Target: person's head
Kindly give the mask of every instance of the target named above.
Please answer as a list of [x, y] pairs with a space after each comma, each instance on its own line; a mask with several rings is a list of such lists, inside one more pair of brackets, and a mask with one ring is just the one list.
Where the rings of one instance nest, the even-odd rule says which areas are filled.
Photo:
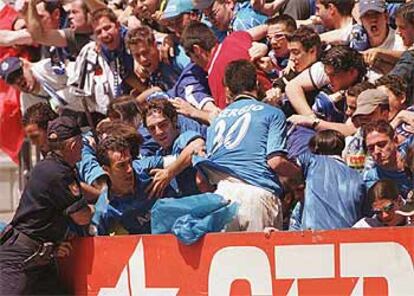
[[375, 163], [379, 166], [383, 168], [390, 169], [396, 169], [397, 147], [397, 143], [394, 131], [391, 125], [385, 120], [379, 120], [377, 121], [373, 121], [367, 124], [363, 128], [363, 135], [365, 146], [369, 155], [371, 155]]
[[346, 91], [346, 104], [347, 108], [345, 112], [347, 117], [350, 118], [354, 113], [357, 107], [357, 97], [364, 91], [368, 89], [374, 89], [375, 85], [367, 81], [363, 81], [352, 86]]
[[195, 21], [200, 19], [200, 13], [195, 10], [192, 0], [170, 0], [167, 5], [163, 13], [161, 20], [161, 24], [167, 27], [179, 37], [180, 37], [184, 29], [191, 21]]
[[214, 33], [206, 24], [199, 22], [194, 21], [189, 24], [184, 30], [181, 37], [181, 43], [184, 48], [186, 53], [194, 63], [203, 68], [206, 67], [210, 59], [212, 50], [218, 43], [217, 39]]
[[404, 4], [397, 10], [396, 17], [397, 32], [401, 37], [405, 46], [410, 48], [414, 43], [414, 2], [410, 2]]
[[47, 30], [54, 29], [58, 29], [59, 27], [62, 9], [62, 4], [60, 0], [41, 0], [37, 2], [36, 7], [38, 13], [40, 17], [40, 20], [44, 29]]
[[347, 17], [351, 16], [352, 10], [354, 6], [354, 0], [316, 0], [316, 15], [320, 17], [324, 26], [329, 30], [336, 29], [339, 23], [340, 18]]
[[399, 225], [404, 222], [405, 218], [395, 213], [396, 210], [400, 209], [403, 203], [402, 199], [399, 194], [399, 190], [397, 184], [393, 181], [388, 179], [384, 179], [376, 182], [368, 191], [368, 200], [371, 205], [372, 210], [375, 214], [378, 219], [387, 226], [395, 226]]
[[134, 11], [133, 9], [134, 14], [138, 19], [142, 19], [151, 20], [153, 15], [159, 8], [161, 0], [134, 0]]
[[387, 95], [381, 91], [377, 89], [369, 89], [362, 92], [358, 95], [356, 104], [356, 108], [352, 116], [352, 121], [356, 127], [362, 127], [370, 122], [379, 120], [383, 119], [388, 120], [389, 110], [389, 103]]
[[255, 66], [250, 62], [246, 60], [237, 60], [228, 64], [225, 70], [224, 81], [223, 80], [226, 91], [226, 94], [228, 103], [232, 102], [235, 96], [242, 94], [248, 94], [257, 95], [257, 75]]
[[93, 29], [96, 39], [97, 43], [102, 46], [106, 46], [110, 50], [115, 50], [121, 45], [120, 25], [118, 21], [116, 16], [112, 10], [108, 8], [100, 8], [102, 9], [95, 10], [92, 14], [92, 25]]
[[140, 108], [139, 110], [138, 104], [135, 98], [131, 96], [122, 96], [111, 100], [109, 104], [107, 113], [108, 117], [112, 120], [120, 120], [136, 128], [141, 124], [142, 118]]
[[88, 17], [89, 10], [87, 6], [83, 1], [79, 0], [76, 0], [70, 3], [70, 5], [68, 18], [69, 20], [69, 24], [70, 28], [75, 30], [79, 32], [89, 32], [91, 29]]
[[136, 127], [132, 126], [121, 120], [115, 119], [116, 120], [107, 121], [99, 125], [97, 129], [97, 134], [99, 139], [104, 139], [107, 137], [112, 137], [123, 138], [128, 143], [130, 150], [131, 155], [133, 159], [138, 158], [139, 156], [140, 147], [143, 142], [143, 138], [138, 132]]
[[144, 125], [148, 130], [151, 135], [158, 144], [164, 149], [169, 149], [179, 134], [179, 130], [177, 126], [177, 113], [174, 107], [168, 100], [162, 99], [154, 99], [149, 102], [147, 107], [144, 111], [143, 115], [143, 119]]
[[66, 116], [62, 116], [53, 120], [48, 123], [47, 134], [47, 138], [48, 142], [49, 150], [61, 155], [64, 160], [69, 164], [73, 166], [82, 159], [81, 158], [82, 140], [81, 131], [75, 118], [70, 117]]
[[53, 120], [57, 118], [57, 114], [53, 111], [48, 103], [41, 102], [33, 105], [29, 107], [23, 115], [22, 122], [26, 136], [30, 139], [31, 143], [37, 147], [42, 151], [46, 152], [48, 150], [47, 139], [47, 132], [48, 122]]
[[236, 1], [232, 0], [214, 0], [212, 1], [206, 1], [208, 2], [212, 2], [211, 5], [204, 9], [203, 8], [203, 12], [217, 29], [221, 31], [228, 31], [232, 19], [234, 15], [234, 9]]
[[375, 82], [378, 89], [383, 92], [388, 96], [390, 109], [389, 112], [389, 118], [392, 119], [397, 115], [397, 113], [406, 107], [406, 92], [407, 86], [404, 80], [400, 76], [394, 75], [384, 75]]
[[17, 57], [10, 57], [3, 60], [0, 64], [0, 77], [8, 84], [18, 89], [22, 92], [27, 93], [33, 93], [39, 89], [39, 82], [35, 78], [31, 70], [31, 64], [24, 60]]
[[309, 144], [308, 143], [311, 152], [315, 154], [322, 155], [334, 155], [341, 156], [342, 152], [345, 147], [345, 138], [340, 132], [333, 130], [325, 130], [319, 131], [310, 139]]
[[297, 29], [296, 22], [291, 16], [282, 14], [267, 20], [266, 23], [268, 26], [267, 31], [267, 35], [266, 37], [269, 44], [274, 52], [276, 57], [288, 57], [289, 55], [288, 41], [287, 37], [293, 33]]
[[299, 73], [303, 71], [309, 67], [318, 60], [321, 53], [321, 40], [319, 35], [313, 28], [306, 26], [301, 26], [288, 37], [288, 49], [290, 53], [290, 59], [294, 65], [294, 71]]
[[117, 137], [109, 136], [99, 142], [96, 153], [98, 162], [100, 163], [103, 169], [108, 175], [111, 182], [111, 190], [116, 193], [121, 194], [126, 194], [134, 192], [134, 188], [135, 184], [134, 179], [134, 174], [132, 164], [132, 159], [129, 146], [126, 140], [121, 137]]
[[159, 66], [160, 59], [159, 52], [156, 45], [154, 35], [150, 27], [146, 26], [140, 26], [129, 31], [126, 38], [126, 43], [133, 57], [135, 62], [144, 67], [146, 71], [150, 74], [155, 72]]
[[334, 92], [347, 89], [356, 83], [362, 81], [367, 71], [364, 62], [362, 54], [344, 45], [339, 45], [335, 46], [332, 46], [323, 56], [321, 60], [324, 65], [324, 70], [330, 81], [331, 88]]
[[389, 31], [388, 24], [388, 13], [387, 13], [385, 0], [361, 0], [359, 3], [359, 12], [362, 25], [367, 33], [368, 37], [371, 47], [376, 47], [382, 44], [387, 37]]

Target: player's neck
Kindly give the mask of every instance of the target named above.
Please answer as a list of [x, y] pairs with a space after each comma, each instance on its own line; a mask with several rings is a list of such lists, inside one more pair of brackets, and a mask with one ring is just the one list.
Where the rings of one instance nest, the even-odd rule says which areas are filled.
[[257, 91], [245, 91], [237, 95], [233, 98], [233, 101], [235, 101], [243, 99], [253, 99], [257, 100]]

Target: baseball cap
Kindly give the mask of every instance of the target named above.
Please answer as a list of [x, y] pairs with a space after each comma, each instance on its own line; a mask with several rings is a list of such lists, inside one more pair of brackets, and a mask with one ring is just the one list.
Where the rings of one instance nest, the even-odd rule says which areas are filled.
[[212, 5], [215, 0], [192, 0], [193, 5], [194, 9], [196, 9], [201, 10], [206, 9]]
[[385, 0], [361, 0], [359, 3], [359, 10], [360, 16], [362, 16], [369, 11], [375, 11], [381, 13], [385, 12], [386, 10], [386, 5]]
[[81, 131], [76, 119], [68, 116], [61, 116], [54, 120], [49, 122], [47, 132], [48, 141], [53, 142], [60, 142], [76, 136], [81, 134]]
[[162, 18], [163, 19], [169, 19], [177, 17], [184, 13], [189, 12], [190, 12], [195, 9], [193, 5], [193, 4], [192, 0], [169, 0], [167, 5], [163, 13]]
[[0, 63], [0, 77], [8, 83], [11, 84], [16, 77], [18, 73], [22, 73], [22, 64], [21, 60], [17, 57], [9, 57], [5, 59]]
[[389, 103], [388, 96], [384, 93], [381, 91], [377, 89], [369, 89], [362, 92], [361, 93], [357, 98], [357, 106], [352, 118], [354, 118], [359, 115], [366, 115], [371, 114], [375, 110], [377, 106], [382, 105], [388, 105]]

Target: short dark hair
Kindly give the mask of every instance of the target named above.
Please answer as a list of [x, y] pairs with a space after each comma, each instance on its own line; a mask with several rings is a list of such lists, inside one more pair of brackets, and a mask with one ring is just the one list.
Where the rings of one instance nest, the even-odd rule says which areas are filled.
[[404, 95], [406, 95], [407, 85], [405, 81], [401, 77], [397, 75], [388, 74], [381, 77], [375, 81], [376, 86], [384, 86], [390, 90], [395, 96], [400, 97]]
[[148, 45], [152, 45], [155, 43], [155, 39], [154, 34], [151, 28], [147, 26], [143, 25], [128, 31], [125, 41], [125, 42], [128, 48], [131, 45], [135, 45], [139, 43], [143, 43]]
[[337, 45], [332, 47], [324, 53], [321, 60], [324, 65], [332, 66], [335, 72], [347, 71], [355, 68], [358, 72], [358, 81], [362, 81], [367, 71], [366, 65], [365, 65], [362, 54], [346, 45]]
[[368, 201], [371, 206], [376, 201], [382, 199], [387, 199], [393, 201], [398, 199], [399, 194], [399, 190], [397, 185], [395, 181], [388, 179], [383, 179], [374, 183], [374, 184], [368, 191]]
[[46, 130], [47, 130], [48, 122], [53, 120], [57, 118], [58, 116], [52, 109], [48, 103], [44, 102], [39, 102], [29, 107], [24, 114], [22, 120], [23, 126], [25, 127], [31, 124], [37, 124], [39, 128]]
[[110, 21], [114, 23], [118, 23], [118, 21], [117, 17], [113, 11], [109, 8], [107, 7], [103, 7], [92, 12], [91, 17], [92, 15], [92, 23], [96, 23], [97, 22], [103, 17], [107, 17]]
[[320, 4], [321, 3], [326, 9], [330, 3], [331, 4], [334, 6], [335, 6], [339, 13], [340, 14], [343, 16], [349, 16], [352, 14], [352, 10], [354, 6], [355, 2], [354, 0], [319, 0]]
[[148, 103], [146, 108], [143, 113], [143, 122], [145, 127], [149, 127], [147, 125], [147, 118], [150, 113], [154, 111], [154, 110], [159, 112], [164, 116], [171, 120], [172, 122], [176, 123], [177, 121], [177, 112], [173, 105], [168, 100], [164, 99], [153, 99], [148, 102]]
[[319, 57], [321, 53], [321, 47], [322, 45], [321, 40], [319, 35], [312, 27], [308, 26], [301, 26], [289, 36], [287, 38], [289, 42], [297, 42], [301, 43], [301, 44], [305, 50], [305, 51], [309, 51], [312, 47], [315, 47], [317, 52], [317, 56]]
[[98, 162], [102, 165], [110, 166], [111, 165], [109, 156], [108, 152], [113, 151], [122, 152], [126, 150], [130, 151], [130, 147], [125, 139], [121, 137], [116, 137], [110, 136], [99, 142], [99, 143], [96, 150], [96, 154]]
[[412, 26], [414, 26], [414, 2], [408, 2], [399, 7], [399, 8], [396, 13], [396, 18], [401, 18]]
[[348, 88], [347, 93], [347, 95], [355, 97], [357, 97], [364, 91], [368, 89], [374, 89], [375, 87], [376, 86], [368, 81], [362, 81]]
[[132, 158], [138, 158], [139, 154], [140, 147], [143, 142], [143, 137], [138, 133], [137, 128], [130, 125], [120, 120], [116, 120], [107, 122], [100, 125], [98, 131], [97, 129], [98, 136], [100, 139], [104, 138], [105, 133], [109, 137], [115, 137], [124, 139], [129, 145], [130, 150]]
[[308, 144], [311, 152], [315, 154], [324, 155], [336, 155], [341, 156], [342, 152], [345, 147], [345, 139], [344, 135], [337, 131], [333, 130], [324, 130], [322, 131], [318, 131], [310, 140]]
[[193, 46], [196, 45], [200, 46], [203, 50], [210, 51], [218, 42], [214, 32], [205, 24], [197, 21], [193, 21], [185, 27], [181, 36], [181, 43], [185, 50], [185, 51], [190, 53], [193, 52]]
[[390, 139], [394, 139], [394, 137], [395, 133], [393, 128], [389, 123], [388, 121], [382, 119], [377, 121], [370, 122], [362, 128], [364, 141], [365, 143], [368, 134], [375, 131], [379, 133], [382, 133], [387, 135]]
[[224, 85], [229, 88], [232, 94], [235, 95], [241, 94], [244, 92], [249, 92], [253, 91], [257, 89], [257, 75], [255, 66], [250, 62], [246, 60], [237, 60], [228, 64], [225, 70], [224, 81]]
[[291, 33], [297, 29], [297, 25], [295, 19], [290, 16], [286, 14], [282, 14], [268, 19], [266, 22], [267, 26], [268, 25], [282, 24], [285, 25], [287, 31]]
[[110, 101], [108, 107], [107, 116], [113, 119], [119, 119], [128, 123], [132, 123], [136, 121], [137, 118], [141, 118], [141, 111], [138, 106], [138, 104], [135, 98], [131, 96], [126, 95], [124, 96], [118, 97]]

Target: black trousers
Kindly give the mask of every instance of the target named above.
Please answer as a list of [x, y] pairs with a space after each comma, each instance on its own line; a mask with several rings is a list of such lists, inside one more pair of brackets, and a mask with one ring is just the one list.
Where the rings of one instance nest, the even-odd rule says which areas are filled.
[[35, 253], [37, 249], [22, 243], [19, 239], [19, 233], [13, 230], [13, 234], [0, 246], [0, 295], [59, 295], [66, 294], [63, 287], [60, 283], [56, 264], [52, 262], [48, 264], [40, 266], [30, 266], [24, 261]]

